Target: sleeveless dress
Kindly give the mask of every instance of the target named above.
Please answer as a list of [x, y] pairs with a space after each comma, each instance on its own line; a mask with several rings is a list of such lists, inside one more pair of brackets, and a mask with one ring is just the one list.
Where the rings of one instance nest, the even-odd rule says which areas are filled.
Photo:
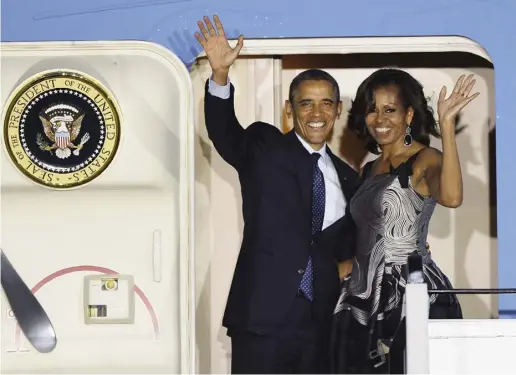
[[[356, 228], [356, 247], [352, 273], [349, 278], [342, 282], [342, 289], [334, 314], [334, 324], [332, 352], [332, 373], [404, 373], [405, 332], [403, 304], [407, 280], [407, 258], [416, 252], [422, 257], [424, 278], [430, 289], [452, 289], [451, 283], [435, 263], [426, 247], [429, 223], [437, 202], [433, 198], [420, 195], [411, 184], [412, 166], [417, 157], [417, 153], [389, 173], [370, 176], [373, 162], [367, 163], [364, 167], [361, 184], [349, 203], [349, 209]], [[430, 319], [462, 319], [461, 307], [455, 294], [430, 294]]]

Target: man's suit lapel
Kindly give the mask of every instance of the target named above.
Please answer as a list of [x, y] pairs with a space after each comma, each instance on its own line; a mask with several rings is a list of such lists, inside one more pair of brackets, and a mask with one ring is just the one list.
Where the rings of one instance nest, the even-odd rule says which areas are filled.
[[285, 136], [290, 147], [290, 150], [293, 154], [293, 164], [302, 199], [302, 204], [303, 206], [311, 216], [312, 185], [312, 174], [313, 174], [310, 155], [308, 151], [303, 146], [292, 129]]
[[[311, 228], [311, 223], [312, 211], [311, 207], [312, 195], [312, 180], [313, 168], [310, 154], [303, 146], [297, 138], [293, 130], [284, 135], [288, 144], [288, 149], [292, 157], [293, 172], [296, 176], [302, 199], [302, 204], [307, 213], [307, 223]], [[326, 249], [333, 257], [333, 247], [336, 246], [339, 248], [343, 246], [341, 236], [346, 233], [351, 219], [348, 214], [344, 216], [322, 231], [315, 234], [312, 240], [324, 245], [320, 248]], [[354, 191], [354, 179], [352, 174], [354, 171], [334, 155], [327, 146], [327, 151], [336, 169], [341, 186], [348, 205]]]
[[336, 245], [338, 249], [344, 245], [341, 237], [343, 233], [348, 233], [347, 229], [351, 220], [349, 211], [350, 201], [354, 191], [354, 179], [352, 175], [349, 175], [354, 171], [343, 162], [343, 161], [333, 154], [329, 147], [327, 147], [327, 152], [331, 159], [337, 173], [346, 202], [346, 211], [345, 215], [334, 222], [322, 231], [317, 233], [314, 238], [314, 240], [323, 245], [322, 248], [327, 249], [333, 249]]
[[[303, 146], [295, 134], [294, 130], [290, 130], [285, 136], [289, 146], [290, 152], [292, 152], [294, 168], [302, 198], [302, 203], [311, 218], [312, 183], [313, 176], [313, 169], [310, 154]], [[332, 152], [328, 146], [326, 150], [332, 161], [336, 170], [341, 186], [341, 188], [348, 204], [353, 194], [355, 187], [355, 180], [351, 173], [356, 173], [336, 156]]]
[[[346, 165], [336, 156], [332, 153], [329, 147], [327, 147], [327, 152], [331, 159], [333, 163], [337, 173], [343, 193], [348, 204], [352, 196], [354, 187], [353, 184], [354, 179], [347, 175], [350, 173], [351, 168], [348, 170]], [[347, 178], [350, 177], [350, 179]]]

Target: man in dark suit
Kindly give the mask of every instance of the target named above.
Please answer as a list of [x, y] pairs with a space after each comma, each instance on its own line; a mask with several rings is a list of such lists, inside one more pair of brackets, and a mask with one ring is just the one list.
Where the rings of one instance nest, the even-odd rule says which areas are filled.
[[223, 320], [232, 341], [232, 373], [325, 373], [329, 371], [329, 349], [332, 315], [339, 293], [339, 270], [337, 263], [343, 264], [352, 257], [353, 239], [345, 211], [358, 179], [358, 173], [332, 153], [326, 143], [336, 120], [340, 116], [342, 109], [338, 84], [332, 76], [323, 71], [314, 69], [303, 72], [293, 80], [286, 105], [287, 115], [293, 120], [294, 130], [283, 135], [278, 128], [266, 123], [256, 122], [245, 129], [240, 125], [234, 111], [234, 88], [229, 79], [229, 68], [236, 59], [243, 45], [243, 36], [234, 49], [230, 47], [219, 19], [215, 16], [215, 29], [207, 16], [198, 23], [201, 32], [195, 36], [204, 48], [212, 69], [212, 77], [207, 80], [205, 98], [205, 119], [209, 137], [222, 158], [235, 168], [239, 176], [243, 201], [244, 234]]

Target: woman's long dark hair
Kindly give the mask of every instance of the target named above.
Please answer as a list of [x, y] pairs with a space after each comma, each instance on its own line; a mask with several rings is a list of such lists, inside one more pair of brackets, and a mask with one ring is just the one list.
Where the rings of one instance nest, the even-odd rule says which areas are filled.
[[366, 123], [366, 118], [368, 114], [375, 110], [375, 99], [374, 94], [376, 89], [389, 86], [396, 86], [399, 91], [399, 97], [405, 109], [412, 107], [414, 114], [411, 126], [411, 134], [414, 140], [428, 146], [430, 145], [430, 135], [440, 138], [440, 134], [434, 116], [432, 108], [428, 106], [428, 101], [423, 92], [423, 87], [418, 81], [405, 71], [394, 69], [381, 69], [376, 71], [363, 81], [358, 89], [349, 112], [347, 125], [350, 130], [355, 132], [360, 139], [366, 140], [368, 151], [378, 155], [380, 152], [378, 143], [374, 139], [369, 133]]

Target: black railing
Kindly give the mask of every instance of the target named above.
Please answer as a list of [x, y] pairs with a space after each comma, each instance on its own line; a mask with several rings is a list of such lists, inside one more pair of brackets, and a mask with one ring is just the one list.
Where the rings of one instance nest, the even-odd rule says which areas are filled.
[[[428, 294], [516, 294], [516, 288], [458, 288], [456, 289], [428, 289]], [[408, 257], [408, 271], [409, 275], [419, 273], [419, 278], [422, 277], [423, 263], [422, 257], [418, 254], [414, 253]], [[410, 275], [407, 280], [411, 280]]]
[[502, 288], [494, 289], [484, 288], [486, 289], [480, 288], [460, 288], [458, 289], [429, 289], [428, 292], [430, 294], [516, 294], [516, 288]]

